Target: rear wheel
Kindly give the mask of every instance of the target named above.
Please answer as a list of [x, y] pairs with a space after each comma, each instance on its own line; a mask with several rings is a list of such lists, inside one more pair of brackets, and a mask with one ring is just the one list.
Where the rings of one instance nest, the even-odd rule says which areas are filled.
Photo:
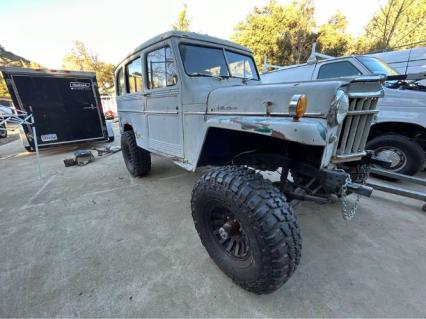
[[136, 139], [133, 131], [125, 131], [121, 136], [121, 145], [123, 157], [127, 168], [131, 175], [135, 176], [135, 177], [147, 175], [151, 168], [151, 157], [149, 152], [137, 146]]
[[6, 125], [1, 125], [0, 128], [0, 138], [6, 138], [7, 136], [7, 134]]
[[401, 174], [412, 175], [416, 174], [424, 165], [425, 157], [424, 152], [420, 145], [406, 137], [401, 135], [388, 135], [379, 136], [369, 141], [366, 148], [374, 151], [375, 155], [381, 159], [386, 160], [391, 162], [391, 167], [386, 169]]
[[230, 166], [212, 170], [201, 177], [194, 187], [191, 200], [192, 214], [196, 229], [202, 242], [210, 256], [223, 272], [244, 289], [259, 294], [271, 293], [280, 287], [292, 276], [300, 261], [302, 242], [296, 217], [280, 191], [254, 171], [244, 167]]

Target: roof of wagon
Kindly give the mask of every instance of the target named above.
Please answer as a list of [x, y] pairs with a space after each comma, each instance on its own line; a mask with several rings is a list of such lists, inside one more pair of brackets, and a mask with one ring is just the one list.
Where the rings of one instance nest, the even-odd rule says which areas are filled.
[[154, 44], [162, 41], [172, 37], [176, 37], [186, 39], [197, 40], [205, 42], [209, 42], [213, 44], [217, 44], [235, 48], [239, 50], [246, 51], [247, 53], [251, 53], [251, 50], [246, 47], [240, 45], [233, 42], [204, 34], [200, 34], [193, 32], [176, 31], [172, 30], [173, 31], [168, 31], [158, 35], [146, 41], [137, 47], [132, 51], [128, 54], [126, 58], [132, 55], [137, 52], [142, 50]]

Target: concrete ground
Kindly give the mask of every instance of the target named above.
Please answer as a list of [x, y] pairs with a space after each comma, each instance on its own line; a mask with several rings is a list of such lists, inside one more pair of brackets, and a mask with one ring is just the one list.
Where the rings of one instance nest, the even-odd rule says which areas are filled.
[[42, 152], [43, 181], [37, 179], [35, 156], [24, 151], [19, 140], [0, 146], [0, 317], [133, 317], [137, 316], [162, 317], [398, 317], [426, 317], [426, 214], [420, 210], [421, 202], [376, 191], [371, 199], [362, 199], [358, 214], [350, 223], [342, 220], [338, 204], [321, 206], [304, 202], [296, 208], [304, 240], [301, 265], [287, 284], [273, 294], [260, 296], [249, 293], [236, 286], [212, 262], [198, 239], [190, 213], [190, 197], [192, 186], [200, 173], [188, 173], [165, 159], [154, 157], [151, 174], [144, 179], [132, 178], [127, 172], [120, 153], [101, 158], [86, 166], [65, 168], [62, 161], [74, 148], [46, 150]]

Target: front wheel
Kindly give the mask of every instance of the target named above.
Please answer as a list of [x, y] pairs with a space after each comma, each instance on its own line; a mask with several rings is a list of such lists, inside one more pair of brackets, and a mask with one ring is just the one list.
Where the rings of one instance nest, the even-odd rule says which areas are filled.
[[389, 134], [389, 135], [378, 136], [368, 142], [366, 148], [374, 151], [375, 155], [381, 159], [386, 160], [391, 162], [391, 167], [386, 169], [401, 174], [412, 175], [416, 174], [424, 165], [425, 157], [424, 152], [420, 145], [406, 137], [401, 135], [393, 135]]
[[300, 261], [302, 242], [296, 217], [281, 192], [259, 174], [245, 167], [229, 166], [212, 170], [201, 177], [194, 187], [191, 200], [192, 214], [196, 229], [202, 242], [210, 256], [222, 271], [244, 289], [259, 294], [271, 293], [280, 287], [292, 276]]

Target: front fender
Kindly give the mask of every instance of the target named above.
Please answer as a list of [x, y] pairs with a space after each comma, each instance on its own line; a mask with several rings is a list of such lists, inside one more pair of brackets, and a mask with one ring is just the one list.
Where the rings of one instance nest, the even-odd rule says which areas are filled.
[[377, 120], [375, 121], [373, 125], [377, 124], [388, 123], [403, 123], [421, 126], [421, 127], [426, 128], [426, 116], [425, 118], [426, 111], [426, 107], [421, 108], [407, 107], [403, 107], [399, 110], [390, 108], [384, 108], [383, 106], [377, 116]]
[[285, 140], [313, 146], [325, 146], [326, 144], [327, 129], [322, 119], [301, 119], [297, 121], [290, 117], [288, 118], [261, 117], [233, 116], [221, 116], [219, 117], [209, 117], [206, 123], [208, 127], [212, 127], [228, 129], [237, 131], [248, 132], [265, 135]]

